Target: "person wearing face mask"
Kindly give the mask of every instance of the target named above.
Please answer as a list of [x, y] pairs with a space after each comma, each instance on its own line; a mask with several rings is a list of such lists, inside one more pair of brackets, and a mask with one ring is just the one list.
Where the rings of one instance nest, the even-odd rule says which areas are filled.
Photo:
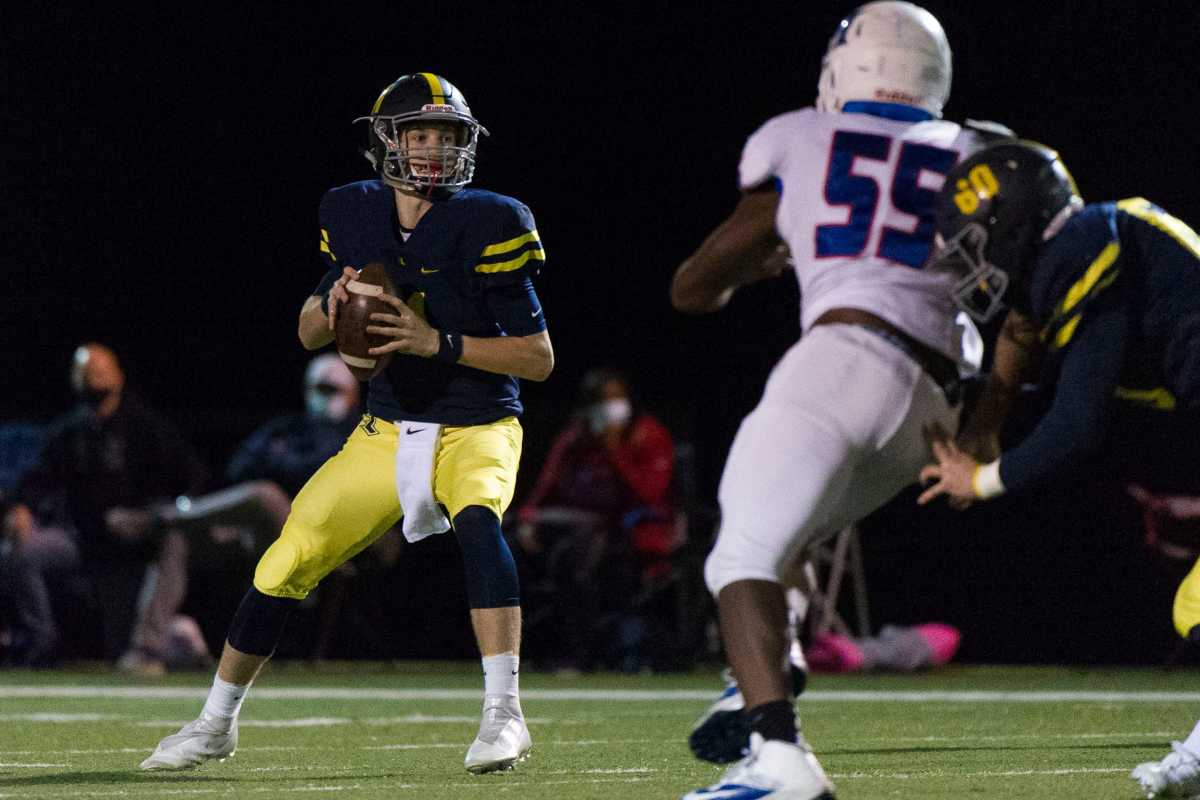
[[[336, 353], [326, 353], [313, 358], [306, 367], [303, 382], [304, 411], [276, 415], [252, 432], [236, 449], [225, 470], [226, 488], [201, 496], [179, 498], [174, 507], [162, 513], [163, 521], [170, 528], [185, 531], [198, 546], [241, 544], [234, 548], [257, 559], [280, 534], [291, 509], [292, 499], [324, 462], [338, 452], [359, 421], [360, 386]], [[357, 569], [350, 566], [334, 573], [322, 587], [316, 642], [308, 657], [322, 658], [333, 636], [346, 588], [342, 579], [351, 577]], [[374, 565], [391, 566], [398, 556], [399, 543], [391, 536], [383, 537], [357, 559], [372, 559]]]
[[632, 597], [641, 581], [666, 574], [676, 538], [671, 490], [674, 462], [674, 442], [668, 429], [653, 416], [637, 408], [627, 376], [608, 367], [588, 371], [581, 384], [580, 399], [573, 420], [556, 436], [528, 499], [518, 510], [517, 539], [525, 556], [543, 560], [547, 576], [556, 587], [564, 667], [591, 668], [600, 657], [605, 644], [605, 624], [624, 611], [623, 600]]
[[269, 480], [279, 485], [289, 497], [293, 497], [322, 463], [339, 450], [358, 422], [359, 385], [336, 353], [325, 353], [309, 361], [304, 378], [305, 413], [283, 415], [270, 420], [255, 431], [238, 448], [227, 466], [226, 477], [230, 484], [252, 480]]
[[[200, 491], [208, 478], [205, 468], [176, 425], [126, 387], [125, 374], [115, 353], [104, 345], [89, 342], [74, 350], [69, 380], [80, 404], [52, 426], [36, 463], [24, 474], [3, 524], [9, 552], [0, 584], [16, 611], [14, 624], [23, 648], [11, 656], [15, 664], [42, 665], [53, 659], [57, 634], [47, 581], [50, 573], [78, 569], [86, 579], [100, 613], [104, 656], [138, 672], [161, 673], [186, 588], [187, 547], [184, 538], [157, 525], [157, 508], [176, 496]], [[148, 602], [138, 603], [142, 593], [148, 593]]]

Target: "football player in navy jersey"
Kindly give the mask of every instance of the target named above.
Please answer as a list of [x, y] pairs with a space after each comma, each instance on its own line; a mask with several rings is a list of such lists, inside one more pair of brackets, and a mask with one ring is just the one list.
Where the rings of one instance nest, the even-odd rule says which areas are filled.
[[387, 339], [372, 355], [394, 354], [387, 368], [369, 381], [366, 416], [338, 454], [325, 463], [298, 494], [280, 537], [265, 553], [231, 625], [212, 690], [199, 718], [165, 739], [141, 765], [143, 769], [184, 769], [232, 755], [237, 743], [237, 714], [251, 682], [273, 651], [289, 612], [325, 576], [399, 521], [409, 541], [453, 529], [463, 553], [469, 604], [485, 677], [483, 720], [464, 762], [469, 772], [480, 773], [509, 768], [526, 756], [532, 746], [518, 698], [520, 614], [517, 572], [500, 529], [500, 518], [512, 499], [522, 440], [518, 378], [543, 381], [553, 369], [553, 350], [531, 278], [546, 257], [530, 210], [514, 198], [470, 187], [479, 137], [487, 134], [454, 84], [431, 72], [403, 76], [385, 89], [364, 121], [369, 129], [366, 155], [379, 177], [330, 189], [320, 204], [320, 251], [328, 271], [301, 309], [298, 336], [308, 350], [329, 344], [337, 311], [359, 269], [371, 262], [383, 262], [397, 296], [383, 295], [393, 312], [374, 314], [367, 330]]
[[[954, 298], [965, 311], [986, 322], [1006, 304], [1010, 309], [996, 347], [995, 366], [980, 401], [985, 413], [975, 424], [974, 440], [990, 444], [983, 455], [943, 437], [933, 445], [937, 462], [922, 469], [921, 480], [930, 484], [918, 499], [922, 504], [944, 495], [958, 506], [1045, 484], [1099, 450], [1123, 405], [1194, 414], [1200, 407], [1200, 239], [1186, 224], [1143, 198], [1084, 204], [1057, 153], [1037, 143], [1021, 141], [990, 146], [968, 159], [949, 174], [939, 200], [938, 229], [943, 242], [934, 260], [961, 273]], [[1160, 762], [1141, 764], [1132, 773], [1150, 797], [1200, 795], [1200, 724]], [[1053, 382], [1053, 403], [1033, 431], [1015, 447], [998, 454], [996, 432], [1018, 387], [1039, 360], [1043, 377]], [[1180, 635], [1200, 643], [1200, 563], [1178, 587], [1173, 621]]]

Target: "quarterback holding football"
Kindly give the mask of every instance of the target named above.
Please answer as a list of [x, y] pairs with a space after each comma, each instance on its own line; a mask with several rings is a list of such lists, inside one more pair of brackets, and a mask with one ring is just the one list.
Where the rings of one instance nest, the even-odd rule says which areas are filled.
[[[258, 563], [252, 585], [234, 616], [211, 692], [199, 718], [164, 739], [141, 765], [143, 769], [184, 769], [232, 755], [238, 740], [237, 716], [249, 686], [273, 652], [289, 613], [329, 573], [400, 521], [410, 542], [452, 530], [462, 550], [471, 618], [484, 669], [483, 719], [465, 758], [465, 768], [474, 774], [509, 768], [526, 756], [532, 746], [517, 693], [521, 623], [517, 572], [499, 523], [512, 498], [522, 443], [518, 378], [543, 381], [553, 369], [553, 350], [532, 278], [546, 257], [530, 209], [514, 198], [471, 187], [479, 138], [486, 133], [457, 87], [436, 73], [404, 75], [385, 88], [366, 117], [367, 155], [378, 177], [333, 188], [321, 200], [319, 249], [327, 271], [299, 312], [299, 339], [308, 350], [329, 344], [336, 326], [343, 358], [369, 380], [366, 416], [339, 453], [326, 462], [299, 492], [281, 534]], [[373, 296], [375, 310], [357, 311], [346, 305], [353, 294]], [[340, 310], [355, 314], [357, 330], [347, 333], [337, 319]], [[371, 264], [383, 265], [387, 281], [359, 272]]]

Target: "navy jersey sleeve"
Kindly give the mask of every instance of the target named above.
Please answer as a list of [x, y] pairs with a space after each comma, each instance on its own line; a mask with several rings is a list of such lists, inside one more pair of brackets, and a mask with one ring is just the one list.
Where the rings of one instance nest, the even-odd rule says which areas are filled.
[[321, 262], [326, 268], [320, 281], [311, 293], [315, 296], [322, 296], [329, 290], [341, 274], [343, 265], [338, 259], [335, 239], [339, 226], [334, 193], [330, 190], [323, 198], [319, 208], [319, 236], [318, 249]]
[[488, 219], [480, 228], [482, 238], [473, 268], [475, 277], [485, 290], [498, 286], [523, 283], [526, 279], [536, 275], [545, 261], [545, 252], [531, 212], [526, 206], [514, 200], [493, 206]]
[[1122, 367], [1131, 322], [1127, 287], [1117, 279], [1120, 275], [1117, 244], [1106, 246], [1079, 279], [1070, 285], [1043, 332], [1051, 357], [1061, 358], [1052, 406], [1027, 439], [1001, 457], [1000, 476], [1005, 488], [1014, 491], [1026, 490], [1064, 471], [1099, 448], [1103, 441]]
[[531, 335], [546, 329], [545, 318], [532, 281], [545, 260], [545, 252], [531, 211], [521, 203], [512, 201], [496, 207], [488, 224], [480, 227], [485, 232], [473, 270], [490, 313], [506, 335], [520, 336]]

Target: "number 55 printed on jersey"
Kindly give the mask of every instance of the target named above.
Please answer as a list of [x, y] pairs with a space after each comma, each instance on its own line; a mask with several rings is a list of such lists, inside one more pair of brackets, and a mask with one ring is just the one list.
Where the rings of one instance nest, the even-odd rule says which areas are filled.
[[[880, 187], [875, 178], [854, 172], [856, 158], [887, 162], [890, 156], [892, 137], [844, 130], [834, 134], [824, 190], [825, 200], [832, 206], [849, 206], [848, 222], [817, 226], [815, 233], [815, 253], [817, 258], [862, 256], [880, 216]], [[889, 189], [888, 202], [891, 208], [917, 219], [909, 230], [882, 224], [876, 256], [915, 268], [921, 268], [929, 257], [934, 233], [933, 214], [937, 191], [920, 185], [922, 171], [944, 175], [957, 163], [957, 152], [919, 143], [903, 142]]]

